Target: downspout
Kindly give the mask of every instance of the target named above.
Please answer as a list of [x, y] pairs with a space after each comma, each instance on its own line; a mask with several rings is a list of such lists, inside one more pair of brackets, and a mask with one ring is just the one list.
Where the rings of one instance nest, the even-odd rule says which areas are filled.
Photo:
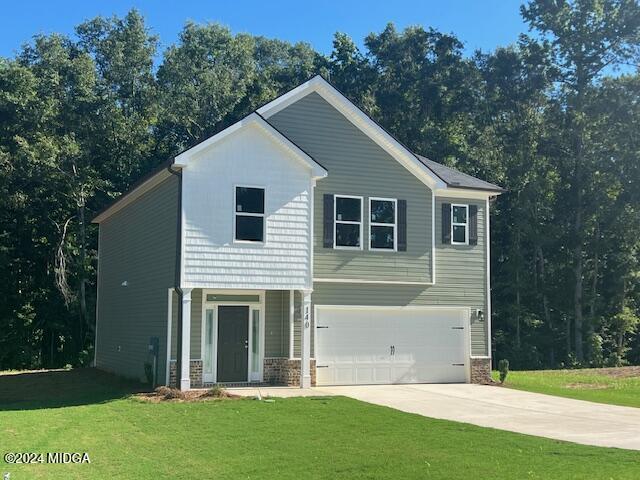
[[[176, 373], [176, 387], [179, 387], [181, 380], [182, 335], [182, 320], [183, 322], [182, 306], [183, 292], [181, 288], [181, 268], [182, 224], [182, 174], [181, 170], [173, 170], [171, 163], [167, 168], [168, 172], [178, 178], [179, 185], [178, 190], [177, 215], [176, 238], [175, 267], [174, 290], [178, 297], [177, 320], [177, 334]], [[167, 361], [170, 362], [170, 357]]]

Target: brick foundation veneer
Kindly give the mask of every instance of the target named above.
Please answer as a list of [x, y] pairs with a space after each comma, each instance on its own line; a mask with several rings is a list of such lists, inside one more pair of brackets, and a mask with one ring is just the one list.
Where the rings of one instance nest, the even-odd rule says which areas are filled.
[[[264, 382], [268, 384], [277, 385], [300, 386], [300, 371], [301, 361], [299, 360], [284, 358], [265, 358], [263, 366]], [[310, 362], [311, 384], [316, 385], [316, 362], [312, 359]]]
[[[202, 374], [203, 370], [203, 364], [202, 360], [190, 360], [190, 376], [191, 388], [199, 388], [203, 386], [203, 378]], [[171, 360], [169, 367], [169, 386], [173, 387], [177, 387], [177, 363], [175, 360]]]
[[491, 379], [491, 358], [471, 358], [471, 374], [470, 379], [471, 383], [482, 384], [489, 384], [493, 383]]

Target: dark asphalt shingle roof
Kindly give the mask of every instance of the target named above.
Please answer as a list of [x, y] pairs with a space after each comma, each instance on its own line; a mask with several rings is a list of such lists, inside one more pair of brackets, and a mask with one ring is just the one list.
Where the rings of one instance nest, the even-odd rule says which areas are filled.
[[450, 167], [445, 166], [416, 153], [415, 156], [428, 168], [432, 171], [451, 188], [463, 188], [480, 190], [497, 192], [501, 193], [506, 191], [501, 187], [477, 178]]

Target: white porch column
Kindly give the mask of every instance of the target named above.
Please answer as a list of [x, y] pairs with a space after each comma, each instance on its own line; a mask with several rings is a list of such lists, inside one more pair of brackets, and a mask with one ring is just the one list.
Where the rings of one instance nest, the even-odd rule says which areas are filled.
[[192, 289], [188, 288], [182, 289], [182, 314], [181, 363], [180, 386], [180, 390], [190, 390], [190, 355], [191, 323], [191, 297]]
[[311, 340], [311, 291], [303, 291], [303, 305], [302, 314], [301, 337], [301, 377], [300, 388], [311, 388], [310, 358]]

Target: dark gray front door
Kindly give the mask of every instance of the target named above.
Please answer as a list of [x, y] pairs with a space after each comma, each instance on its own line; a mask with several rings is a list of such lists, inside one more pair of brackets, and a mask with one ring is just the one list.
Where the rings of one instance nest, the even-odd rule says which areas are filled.
[[217, 382], [246, 382], [248, 378], [248, 324], [249, 306], [218, 306], [218, 343], [217, 366]]

